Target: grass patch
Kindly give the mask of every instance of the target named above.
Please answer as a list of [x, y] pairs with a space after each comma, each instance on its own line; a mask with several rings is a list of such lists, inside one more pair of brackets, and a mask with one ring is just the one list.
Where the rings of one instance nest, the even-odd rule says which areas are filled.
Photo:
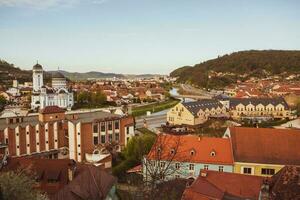
[[164, 102], [158, 103], [157, 103], [149, 105], [138, 107], [133, 108], [132, 111], [132, 115], [135, 116], [139, 116], [146, 115], [147, 111], [150, 111], [152, 113], [158, 112], [172, 107], [176, 105], [176, 104], [180, 102], [180, 100], [174, 99], [170, 99]]

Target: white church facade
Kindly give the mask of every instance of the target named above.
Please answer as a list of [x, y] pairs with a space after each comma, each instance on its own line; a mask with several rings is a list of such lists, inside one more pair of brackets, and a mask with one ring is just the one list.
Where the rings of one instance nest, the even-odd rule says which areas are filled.
[[44, 85], [43, 73], [43, 69], [41, 65], [40, 64], [36, 64], [33, 68], [33, 89], [31, 99], [31, 107], [32, 109], [36, 109], [38, 108], [42, 109], [47, 106], [58, 106], [62, 108], [69, 109], [74, 105], [74, 100], [72, 91], [68, 89], [67, 85], [67, 81], [65, 77], [59, 72], [56, 72], [52, 74], [52, 87], [48, 87]]

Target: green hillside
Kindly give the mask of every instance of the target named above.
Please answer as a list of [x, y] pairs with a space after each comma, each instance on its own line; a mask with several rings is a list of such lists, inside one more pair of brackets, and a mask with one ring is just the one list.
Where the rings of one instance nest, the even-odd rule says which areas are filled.
[[[300, 51], [267, 50], [262, 51], [254, 50], [249, 51], [242, 51], [223, 56], [197, 64], [193, 67], [187, 66], [176, 69], [170, 75], [174, 77], [179, 77], [178, 82], [185, 82], [195, 84], [202, 87], [212, 88], [214, 87], [221, 88], [231, 83], [251, 77], [256, 77], [260, 78], [267, 77], [271, 75], [283, 75], [299, 73], [300, 71]], [[215, 72], [221, 72], [222, 74], [214, 77]]]

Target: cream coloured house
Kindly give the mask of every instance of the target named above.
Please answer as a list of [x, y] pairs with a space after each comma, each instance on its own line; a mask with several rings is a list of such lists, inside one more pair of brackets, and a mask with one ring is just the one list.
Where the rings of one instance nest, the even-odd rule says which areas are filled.
[[291, 119], [295, 118], [295, 117], [292, 112], [287, 103], [284, 99], [280, 97], [281, 98], [233, 98], [229, 100], [229, 108], [231, 117], [235, 120], [237, 120], [245, 118], [263, 118], [282, 119], [286, 118]]
[[194, 102], [188, 102], [178, 103], [177, 105], [170, 109], [170, 110], [167, 114], [167, 120], [169, 124], [176, 125], [190, 125], [192, 126], [204, 123], [205, 122], [211, 117], [228, 117], [228, 114], [226, 109], [218, 100], [212, 99], [205, 99]]

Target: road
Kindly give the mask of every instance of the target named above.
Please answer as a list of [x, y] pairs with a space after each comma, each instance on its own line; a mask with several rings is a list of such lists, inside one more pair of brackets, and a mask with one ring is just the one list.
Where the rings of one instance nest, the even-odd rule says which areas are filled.
[[145, 116], [136, 118], [136, 128], [140, 128], [144, 127], [144, 120], [146, 121], [148, 129], [151, 130], [155, 131], [157, 127], [160, 127], [161, 125], [166, 123], [167, 114], [166, 114], [169, 109], [165, 110], [163, 111], [165, 112], [155, 113], [150, 116]]

